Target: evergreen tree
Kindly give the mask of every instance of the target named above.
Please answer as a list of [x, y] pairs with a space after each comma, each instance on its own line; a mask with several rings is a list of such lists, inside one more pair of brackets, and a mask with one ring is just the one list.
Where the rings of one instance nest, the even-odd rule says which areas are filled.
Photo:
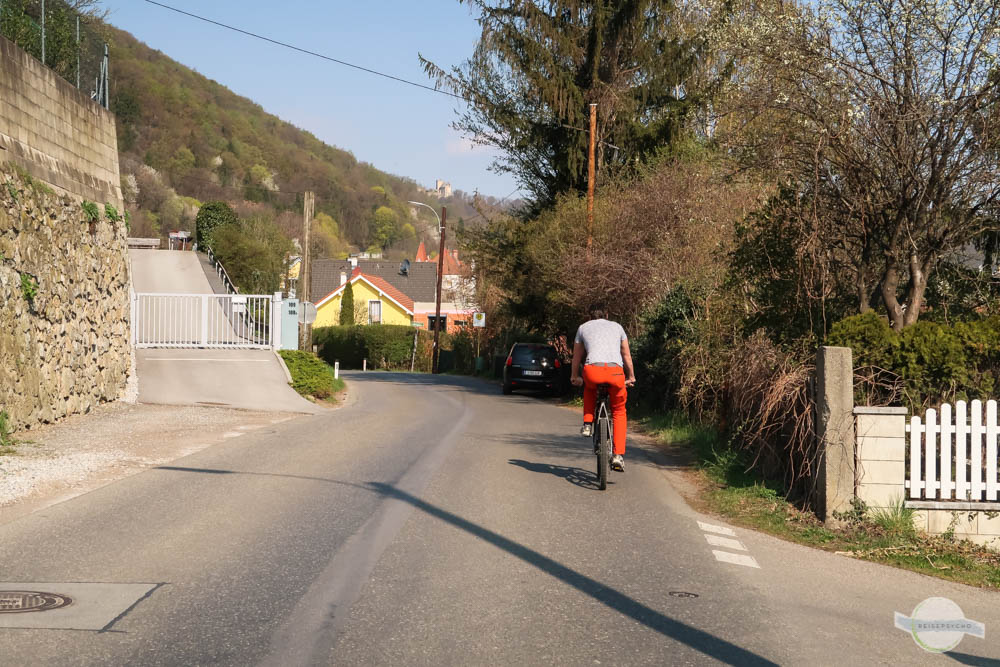
[[340, 325], [354, 325], [354, 296], [352, 283], [348, 282], [345, 287], [341, 302], [341, 308], [339, 322]]
[[[684, 120], [697, 102], [691, 75], [700, 65], [705, 42], [703, 30], [694, 29], [670, 0], [552, 0], [543, 3], [530, 0], [460, 0], [476, 7], [483, 33], [471, 59], [447, 72], [421, 57], [427, 75], [470, 102], [469, 109], [453, 126], [478, 143], [499, 148], [500, 156], [493, 165], [498, 172], [511, 173], [532, 197], [537, 208], [547, 207], [562, 193], [587, 189], [589, 103], [598, 104], [597, 139], [599, 169], [644, 162], [680, 136]], [[721, 79], [726, 67], [716, 70]]]

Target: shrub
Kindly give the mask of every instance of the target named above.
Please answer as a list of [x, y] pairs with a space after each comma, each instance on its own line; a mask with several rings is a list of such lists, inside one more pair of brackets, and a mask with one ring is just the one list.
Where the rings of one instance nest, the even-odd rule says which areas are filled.
[[292, 387], [299, 393], [305, 396], [312, 396], [318, 399], [324, 399], [330, 397], [334, 391], [334, 380], [332, 370], [325, 362], [310, 352], [297, 350], [283, 350], [279, 352], [285, 362], [292, 377]]
[[96, 203], [88, 201], [83, 201], [81, 206], [89, 222], [97, 222], [100, 218], [100, 211]]
[[905, 400], [910, 408], [917, 409], [955, 400], [986, 397], [995, 389], [1000, 367], [1000, 317], [956, 323], [950, 326], [931, 321], [920, 321], [898, 334], [890, 329], [885, 321], [872, 313], [847, 318], [833, 326], [827, 344], [852, 348], [856, 366], [872, 366], [885, 369], [900, 379]]
[[[361, 369], [366, 358], [370, 369], [399, 370], [409, 370], [413, 354], [414, 334], [418, 337], [414, 370], [430, 372], [432, 364], [432, 333], [403, 325], [344, 326], [321, 327], [313, 330], [314, 343], [318, 346], [319, 355], [330, 364], [339, 361], [342, 368]], [[446, 334], [441, 334], [442, 349], [451, 347], [451, 338]]]
[[115, 223], [121, 222], [122, 218], [115, 206], [109, 203], [106, 203], [104, 208], [106, 216], [110, 222]]
[[198, 246], [202, 248], [211, 247], [216, 250], [213, 245], [214, 239], [214, 233], [217, 228], [229, 224], [235, 224], [239, 221], [232, 208], [224, 202], [216, 201], [204, 204], [199, 210], [196, 219], [196, 239]]
[[852, 348], [855, 366], [873, 366], [886, 369], [891, 367], [895, 348], [899, 343], [898, 334], [891, 329], [887, 320], [870, 311], [866, 313], [849, 317], [834, 324], [826, 341], [827, 345]]

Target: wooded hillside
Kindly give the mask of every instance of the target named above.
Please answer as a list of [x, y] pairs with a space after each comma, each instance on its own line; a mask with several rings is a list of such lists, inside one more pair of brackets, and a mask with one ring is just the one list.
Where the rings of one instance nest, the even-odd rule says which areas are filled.
[[[411, 253], [422, 237], [434, 238], [430, 212], [411, 212], [407, 199], [447, 205], [451, 222], [477, 217], [471, 196], [460, 191], [441, 201], [425, 194], [414, 180], [384, 173], [346, 151], [326, 144], [311, 134], [267, 112], [259, 105], [146, 46], [124, 31], [107, 27], [111, 43], [112, 72], [111, 103], [117, 118], [123, 189], [132, 214], [133, 234], [157, 236], [171, 229], [192, 229], [199, 202], [221, 200], [232, 203], [239, 214], [271, 217], [290, 238], [300, 235], [303, 191], [316, 192], [316, 211], [325, 215], [323, 227], [327, 234], [326, 253], [334, 256], [353, 248], [364, 250], [374, 246], [401, 254]], [[492, 198], [483, 198], [481, 205], [490, 206]]]

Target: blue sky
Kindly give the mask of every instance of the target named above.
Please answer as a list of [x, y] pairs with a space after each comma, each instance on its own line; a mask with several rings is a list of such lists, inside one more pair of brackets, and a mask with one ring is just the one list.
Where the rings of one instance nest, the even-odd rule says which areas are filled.
[[[487, 171], [492, 155], [487, 148], [473, 147], [450, 127], [461, 101], [362, 72], [235, 33], [138, 0], [105, 0], [104, 6], [111, 11], [110, 22], [168, 56], [260, 104], [265, 110], [309, 131], [327, 143], [346, 149], [382, 170], [411, 178], [427, 188], [438, 177], [450, 182], [456, 189], [504, 198], [517, 188], [512, 178]], [[421, 83], [430, 84], [418, 63], [418, 52], [441, 66], [459, 64], [472, 54], [480, 30], [468, 7], [454, 0], [286, 1], [240, 0], [163, 0], [164, 4], [342, 60]]]

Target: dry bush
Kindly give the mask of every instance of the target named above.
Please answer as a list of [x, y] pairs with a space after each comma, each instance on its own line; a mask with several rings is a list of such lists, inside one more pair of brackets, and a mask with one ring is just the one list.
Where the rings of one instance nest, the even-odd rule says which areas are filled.
[[627, 328], [637, 331], [642, 313], [659, 300], [671, 286], [681, 281], [718, 282], [724, 272], [723, 255], [730, 246], [734, 224], [763, 203], [764, 188], [746, 176], [734, 177], [730, 165], [722, 161], [676, 161], [662, 166], [641, 180], [601, 191], [601, 203], [596, 213], [592, 251], [585, 248], [585, 211], [582, 200], [576, 202], [573, 242], [567, 244], [556, 265], [562, 298], [584, 310], [591, 301], [604, 301]]
[[813, 393], [814, 365], [803, 362], [782, 351], [761, 334], [756, 334], [733, 348], [728, 364], [724, 409], [730, 423], [736, 425], [735, 445], [747, 455], [750, 466], [769, 478], [781, 478], [789, 491], [810, 495], [817, 468], [818, 448], [816, 444]]

